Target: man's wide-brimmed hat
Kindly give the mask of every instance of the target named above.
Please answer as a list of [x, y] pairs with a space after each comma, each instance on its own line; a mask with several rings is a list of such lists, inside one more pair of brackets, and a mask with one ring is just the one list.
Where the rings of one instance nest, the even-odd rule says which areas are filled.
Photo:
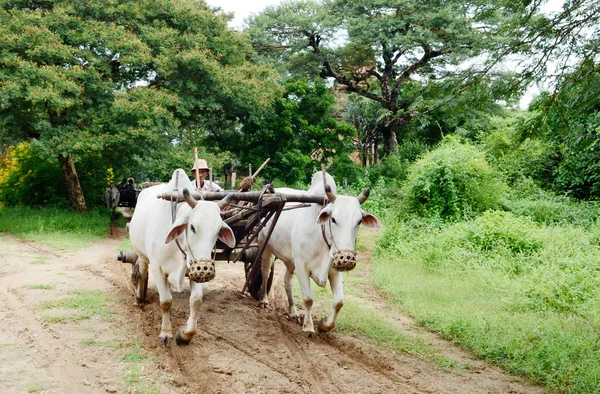
[[191, 169], [190, 171], [199, 170], [203, 170], [201, 169], [208, 170], [209, 170], [206, 160], [202, 159], [197, 159], [194, 165]]

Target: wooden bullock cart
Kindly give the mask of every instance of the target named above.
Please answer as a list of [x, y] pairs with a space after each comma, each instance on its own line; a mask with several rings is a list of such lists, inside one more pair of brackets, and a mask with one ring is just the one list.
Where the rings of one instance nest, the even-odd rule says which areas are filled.
[[[242, 261], [245, 267], [246, 281], [242, 292], [248, 291], [254, 298], [259, 299], [262, 280], [261, 267], [261, 257], [263, 250], [258, 244], [258, 234], [266, 228], [265, 239], [269, 239], [282, 211], [290, 209], [300, 209], [314, 203], [324, 204], [325, 195], [311, 195], [302, 193], [292, 194], [283, 194], [274, 192], [272, 185], [267, 185], [260, 191], [191, 192], [191, 196], [198, 200], [220, 200], [229, 194], [234, 193], [233, 201], [226, 210], [221, 212], [222, 219], [231, 227], [235, 235], [237, 243], [234, 248], [230, 248], [218, 240], [215, 249], [215, 260], [233, 262]], [[172, 201], [183, 201], [183, 197], [177, 197], [166, 193], [157, 197]], [[267, 291], [269, 291], [272, 283], [273, 275], [273, 269], [269, 278]], [[292, 206], [284, 207], [287, 202], [297, 203]]]

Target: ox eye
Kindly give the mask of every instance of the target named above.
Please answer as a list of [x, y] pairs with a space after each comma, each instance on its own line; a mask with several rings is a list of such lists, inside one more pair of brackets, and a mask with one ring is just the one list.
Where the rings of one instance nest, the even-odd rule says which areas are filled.
[[195, 233], [196, 231], [194, 226], [192, 225], [190, 225], [190, 227], [191, 231]]
[[331, 219], [334, 224], [337, 224], [336, 220], [334, 220], [336, 219], [332, 217]]

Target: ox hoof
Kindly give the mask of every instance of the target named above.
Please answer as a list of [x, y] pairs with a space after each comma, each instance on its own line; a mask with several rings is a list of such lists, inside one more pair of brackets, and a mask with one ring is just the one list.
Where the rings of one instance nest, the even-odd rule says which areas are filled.
[[301, 325], [303, 321], [303, 319], [300, 315], [297, 315], [293, 316], [288, 316], [288, 319], [291, 321], [296, 323], [297, 324]]
[[134, 304], [142, 309], [143, 309], [145, 304], [145, 300], [142, 298], [136, 297], [136, 300]]
[[325, 321], [327, 320], [323, 319], [321, 320], [320, 321], [318, 327], [319, 332], [328, 332], [332, 330], [334, 328], [335, 324], [330, 325], [326, 325]]
[[262, 309], [267, 309], [269, 305], [269, 303], [264, 301], [260, 301], [262, 302], [259, 302], [259, 308]]
[[169, 346], [172, 342], [173, 341], [173, 337], [168, 335], [161, 335], [160, 338], [161, 343], [165, 346]]
[[316, 338], [316, 334], [315, 331], [307, 331], [305, 332], [307, 336], [309, 339], [313, 339]]
[[175, 338], [175, 340], [177, 345], [179, 346], [188, 345], [191, 341], [192, 338], [191, 335], [189, 339], [184, 339], [183, 336], [183, 331], [180, 327], [176, 333]]

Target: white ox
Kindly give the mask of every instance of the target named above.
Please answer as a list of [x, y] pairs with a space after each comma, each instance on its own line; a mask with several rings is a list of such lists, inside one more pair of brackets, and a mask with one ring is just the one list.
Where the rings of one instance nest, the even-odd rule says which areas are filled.
[[[170, 288], [178, 292], [183, 290], [186, 272], [192, 267], [197, 270], [199, 264], [209, 261], [217, 238], [233, 248], [236, 242], [231, 228], [221, 219], [220, 208], [229, 202], [196, 201], [189, 194], [188, 190], [193, 190], [193, 186], [183, 170], [176, 169], [169, 183], [154, 186], [144, 189], [140, 194], [129, 228], [131, 244], [138, 257], [137, 262], [139, 271], [136, 289], [136, 303], [141, 306], [144, 302], [148, 275], [148, 266], [158, 289], [162, 314], [162, 321], [160, 333], [160, 339], [164, 345], [170, 344], [173, 338], [170, 314], [172, 299]], [[188, 344], [196, 333], [198, 312], [202, 302], [203, 292], [202, 283], [197, 283], [191, 279], [193, 271], [190, 271], [190, 313], [185, 329], [181, 328], [177, 331], [176, 340], [177, 345]], [[177, 204], [173, 215], [171, 202], [157, 197], [161, 193], [172, 193], [177, 187], [179, 195], [183, 192], [186, 202]]]
[[[311, 310], [314, 298], [310, 283], [311, 277], [319, 287], [324, 287], [329, 279], [333, 295], [332, 312], [319, 322], [319, 330], [325, 332], [334, 328], [337, 315], [343, 305], [344, 297], [341, 272], [333, 266], [346, 270], [354, 269], [356, 253], [354, 249], [360, 224], [373, 228], [382, 228], [379, 219], [361, 209], [361, 204], [368, 198], [369, 190], [365, 189], [358, 198], [350, 196], [336, 196], [335, 182], [330, 175], [326, 174], [326, 184], [332, 188], [327, 195], [330, 202], [326, 205], [313, 204], [309, 207], [283, 211], [266, 246], [262, 256], [262, 269], [261, 306], [268, 307], [267, 281], [273, 262], [273, 255], [283, 261], [286, 267], [284, 282], [289, 304], [289, 318], [300, 321], [293, 297], [291, 279], [295, 272], [301, 287], [305, 311], [302, 328], [309, 336], [314, 336], [315, 332], [312, 319]], [[307, 193], [312, 194], [322, 194], [324, 190], [322, 172], [313, 176], [311, 186], [307, 192], [284, 188], [275, 189], [278, 193], [289, 194]], [[263, 245], [266, 231], [264, 229], [259, 236], [259, 243]]]

